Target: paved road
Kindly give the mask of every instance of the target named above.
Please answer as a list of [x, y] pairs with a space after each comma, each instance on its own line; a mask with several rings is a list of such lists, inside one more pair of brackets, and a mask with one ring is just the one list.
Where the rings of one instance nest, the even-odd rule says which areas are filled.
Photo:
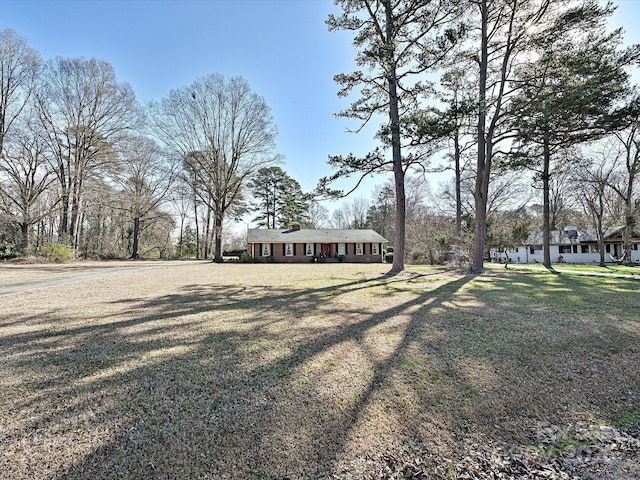
[[4, 283], [0, 283], [0, 296], [8, 294], [20, 293], [33, 290], [96, 279], [114, 274], [123, 272], [166, 267], [174, 267], [188, 265], [192, 265], [194, 262], [179, 262], [153, 262], [128, 266], [122, 266], [106, 267], [102, 266], [98, 269], [81, 272], [73, 272], [53, 274], [49, 276], [35, 278], [14, 282]]

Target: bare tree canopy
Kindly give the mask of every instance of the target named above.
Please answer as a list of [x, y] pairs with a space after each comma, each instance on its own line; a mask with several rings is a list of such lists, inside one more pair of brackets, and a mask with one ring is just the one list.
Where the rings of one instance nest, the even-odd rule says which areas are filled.
[[15, 121], [26, 106], [39, 71], [40, 61], [39, 54], [28, 45], [25, 39], [21, 37], [12, 29], [0, 30], [0, 154], [2, 154], [5, 136]]
[[133, 224], [131, 250], [131, 259], [140, 257], [139, 246], [140, 234], [146, 228], [152, 224], [159, 218], [163, 219], [166, 214], [160, 210], [161, 206], [170, 200], [170, 191], [175, 179], [174, 164], [152, 139], [138, 135], [128, 135], [119, 145], [120, 157], [116, 168], [112, 176], [114, 181], [121, 188], [121, 196], [120, 200], [121, 208], [128, 213]]
[[129, 85], [117, 81], [113, 67], [105, 61], [94, 59], [87, 60], [82, 58], [67, 59], [59, 57], [47, 63], [36, 96], [37, 107], [60, 185], [62, 201], [59, 237], [68, 236], [71, 244], [77, 247], [84, 186], [88, 177], [115, 159], [113, 147], [119, 136], [137, 126], [139, 109], [133, 91]]
[[37, 121], [23, 114], [14, 127], [4, 146], [4, 154], [0, 156], [0, 218], [20, 228], [20, 238], [19, 249], [23, 252], [29, 252], [31, 248], [31, 228], [45, 216], [49, 214], [58, 201], [57, 196], [52, 188], [56, 178], [55, 174], [46, 156], [47, 148], [46, 144], [38, 133]]
[[617, 167], [615, 172], [611, 176], [608, 186], [615, 192], [622, 204], [622, 214], [624, 227], [623, 237], [624, 263], [632, 264], [631, 252], [632, 246], [632, 238], [640, 221], [640, 187], [639, 183], [640, 173], [640, 127], [639, 122], [640, 118], [636, 118], [632, 126], [615, 134], [613, 140], [616, 146], [615, 162]]
[[227, 78], [216, 73], [196, 80], [192, 85], [171, 91], [167, 97], [149, 105], [150, 123], [154, 135], [184, 159], [184, 165], [197, 196], [213, 211], [215, 234], [215, 261], [222, 262], [222, 225], [225, 217], [232, 213], [242, 196], [242, 191], [250, 177], [262, 168], [275, 164], [278, 158], [275, 151], [275, 142], [277, 131], [270, 109], [264, 99], [251, 90], [247, 81], [240, 77]]
[[[0, 30], [0, 214], [8, 223], [19, 226], [20, 232], [20, 248], [23, 252], [30, 247], [29, 229], [44, 212], [43, 208], [38, 209], [38, 204], [51, 182], [48, 170], [42, 168], [44, 159], [42, 146], [35, 135], [29, 130], [28, 106], [40, 66], [40, 58], [37, 52], [27, 45], [26, 40], [10, 29]], [[7, 148], [10, 142], [12, 147]]]

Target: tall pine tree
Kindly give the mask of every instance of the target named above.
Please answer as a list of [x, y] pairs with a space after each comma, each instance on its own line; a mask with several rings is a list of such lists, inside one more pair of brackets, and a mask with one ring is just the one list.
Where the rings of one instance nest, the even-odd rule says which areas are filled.
[[336, 0], [343, 12], [340, 16], [331, 15], [327, 21], [330, 31], [343, 30], [353, 32], [357, 66], [362, 69], [352, 73], [335, 75], [335, 80], [342, 87], [338, 95], [344, 97], [359, 89], [360, 96], [339, 116], [359, 120], [359, 131], [373, 119], [383, 114], [388, 120], [378, 132], [384, 146], [360, 159], [353, 155], [330, 157], [329, 164], [339, 169], [335, 174], [320, 180], [319, 190], [344, 197], [344, 192], [331, 191], [328, 187], [335, 180], [353, 175], [360, 176], [355, 188], [365, 176], [377, 172], [393, 171], [395, 195], [394, 259], [391, 271], [396, 273], [404, 270], [406, 216], [405, 175], [410, 166], [423, 159], [409, 154], [408, 142], [401, 130], [403, 120], [419, 109], [421, 104], [431, 93], [430, 85], [424, 81], [425, 75], [438, 67], [456, 42], [460, 32], [454, 26], [462, 5], [457, 0]]
[[611, 3], [601, 7], [596, 0], [587, 0], [577, 7], [567, 10], [541, 31], [533, 45], [540, 58], [520, 70], [518, 77], [523, 87], [511, 104], [512, 117], [517, 134], [514, 146], [516, 153], [513, 163], [535, 170], [541, 178], [543, 190], [544, 265], [551, 267], [549, 243], [550, 223], [550, 182], [553, 158], [559, 152], [577, 144], [592, 140], [622, 127], [629, 122], [630, 107], [619, 108], [632, 92], [626, 68], [640, 57], [638, 45], [621, 51], [618, 47], [623, 39], [621, 29], [609, 33], [605, 32], [605, 23], [614, 11]]
[[258, 214], [254, 219], [259, 227], [271, 229], [291, 227], [293, 223], [308, 224], [309, 197], [303, 193], [298, 182], [277, 166], [260, 168], [248, 185], [254, 200], [251, 205], [252, 210]]

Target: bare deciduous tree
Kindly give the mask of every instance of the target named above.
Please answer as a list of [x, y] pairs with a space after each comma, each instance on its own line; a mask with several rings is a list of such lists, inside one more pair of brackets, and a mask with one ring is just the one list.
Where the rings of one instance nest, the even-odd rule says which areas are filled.
[[584, 210], [590, 217], [595, 227], [598, 242], [599, 260], [599, 265], [604, 267], [606, 262], [604, 238], [606, 230], [612, 225], [608, 214], [610, 207], [609, 185], [616, 165], [609, 157], [610, 149], [605, 146], [605, 150], [598, 152], [593, 152], [571, 170], [571, 185], [575, 189], [576, 195]]
[[172, 189], [171, 201], [174, 207], [174, 210], [179, 214], [179, 223], [178, 254], [180, 259], [182, 259], [185, 252], [184, 245], [185, 227], [188, 227], [185, 223], [193, 206], [193, 201], [191, 193], [191, 189], [181, 177], [176, 178], [177, 183], [177, 187]]
[[40, 66], [40, 55], [28, 45], [25, 39], [21, 37], [11, 29], [0, 30], [0, 155], [2, 155], [5, 136], [28, 103]]
[[332, 222], [333, 228], [342, 229], [361, 229], [368, 228], [368, 223], [367, 216], [369, 208], [369, 203], [364, 197], [356, 197], [349, 201], [345, 201], [341, 207], [333, 211], [332, 216]]
[[158, 102], [152, 102], [149, 107], [154, 134], [170, 148], [183, 158], [191, 180], [197, 186], [195, 190], [200, 199], [211, 208], [214, 217], [215, 261], [222, 262], [222, 228], [225, 217], [242, 214], [244, 210], [233, 211], [241, 206], [242, 190], [251, 176], [261, 168], [276, 164], [275, 143], [277, 131], [270, 109], [264, 99], [252, 91], [246, 81], [239, 77], [228, 78], [214, 74], [196, 80], [191, 86], [171, 91], [167, 97]]
[[640, 177], [640, 126], [636, 121], [631, 127], [614, 135], [617, 142], [616, 162], [618, 167], [609, 184], [624, 204], [624, 224], [623, 237], [624, 263], [631, 263], [631, 257], [632, 239], [637, 226], [640, 213], [640, 185], [638, 181]]
[[0, 30], [0, 211], [9, 222], [17, 225], [20, 230], [20, 247], [24, 252], [29, 246], [29, 228], [40, 219], [34, 211], [35, 206], [48, 186], [48, 178], [41, 168], [42, 150], [36, 145], [37, 141], [18, 132], [15, 137], [14, 147], [9, 155], [5, 152], [7, 141], [29, 102], [33, 87], [40, 68], [40, 55], [28, 45], [25, 39], [11, 29]]
[[77, 248], [84, 187], [89, 176], [103, 168], [116, 157], [113, 146], [120, 136], [137, 125], [139, 109], [133, 91], [129, 85], [117, 81], [113, 67], [107, 62], [94, 59], [87, 60], [82, 58], [68, 59], [58, 57], [46, 65], [36, 97], [36, 103], [52, 156], [52, 162], [59, 180], [61, 197], [61, 216], [59, 226], [59, 236], [63, 239], [67, 237], [73, 247]]
[[324, 229], [329, 228], [330, 224], [329, 214], [329, 210], [322, 204], [315, 200], [311, 200], [309, 203], [309, 227], [317, 229]]
[[159, 209], [170, 200], [169, 192], [173, 185], [175, 178], [173, 161], [165, 155], [154, 141], [146, 137], [130, 135], [119, 144], [120, 156], [117, 169], [112, 177], [121, 190], [121, 208], [127, 212], [133, 222], [131, 258], [139, 258], [139, 242], [141, 230], [160, 218], [164, 218], [164, 214]]
[[14, 128], [4, 147], [5, 151], [0, 158], [0, 213], [7, 221], [16, 225], [20, 231], [20, 243], [19, 250], [23, 253], [28, 252], [31, 246], [31, 238], [30, 231], [33, 225], [37, 224], [44, 216], [48, 215], [57, 202], [48, 194], [55, 179], [55, 175], [50, 166], [46, 156], [46, 145], [38, 134], [34, 123], [28, 120], [18, 122], [19, 128]]

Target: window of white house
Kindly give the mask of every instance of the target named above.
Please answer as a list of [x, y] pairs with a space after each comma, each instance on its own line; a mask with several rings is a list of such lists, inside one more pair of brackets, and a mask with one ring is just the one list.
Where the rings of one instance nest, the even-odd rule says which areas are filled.
[[542, 253], [542, 246], [535, 245], [537, 246], [530, 246], [530, 254], [538, 254]]
[[355, 246], [355, 254], [358, 255], [363, 255], [363, 244], [361, 243], [356, 243]]
[[262, 249], [261, 256], [265, 257], [270, 256], [270, 244], [262, 244]]
[[309, 243], [307, 244], [306, 245], [306, 250], [305, 255], [308, 256], [313, 256], [314, 254], [314, 244], [310, 243]]
[[293, 256], [294, 254], [294, 250], [293, 245], [292, 243], [289, 243], [285, 244], [285, 256]]
[[590, 253], [599, 253], [599, 249], [598, 244], [591, 244], [590, 247]]
[[606, 244], [605, 247], [605, 252], [607, 253], [611, 253], [611, 246], [610, 244]]
[[564, 254], [571, 253], [572, 251], [571, 245], [560, 245], [559, 248], [559, 252], [560, 254]]
[[371, 246], [371, 253], [374, 254], [374, 255], [379, 253], [378, 248], [378, 243], [372, 243]]
[[632, 244], [632, 250], [638, 251], [640, 248], [640, 244], [635, 243], [637, 244]]
[[345, 255], [346, 250], [345, 245], [344, 243], [338, 243], [337, 254], [340, 255]]
[[582, 254], [586, 254], [589, 253], [589, 245], [581, 245], [581, 252]]

